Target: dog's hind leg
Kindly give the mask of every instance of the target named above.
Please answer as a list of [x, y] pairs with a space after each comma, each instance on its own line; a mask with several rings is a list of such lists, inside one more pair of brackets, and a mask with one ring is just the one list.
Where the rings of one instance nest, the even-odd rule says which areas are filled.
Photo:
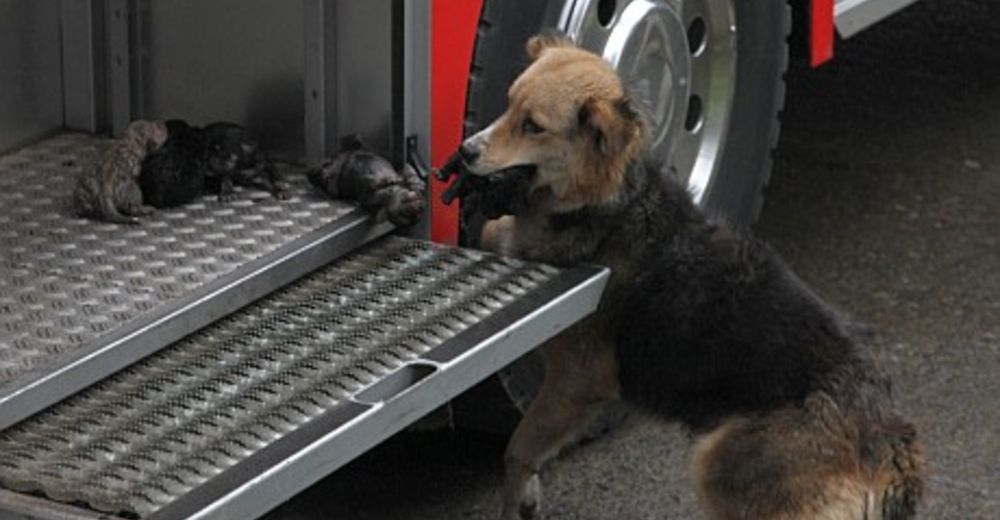
[[97, 202], [97, 214], [101, 220], [114, 223], [134, 225], [139, 223], [139, 220], [133, 217], [129, 217], [122, 214], [119, 210], [116, 204], [116, 195], [110, 187], [103, 187]]
[[155, 208], [144, 204], [142, 191], [137, 182], [131, 182], [119, 188], [121, 192], [118, 196], [121, 206], [121, 212], [132, 217], [145, 216], [151, 215], [155, 212]]
[[235, 200], [237, 197], [235, 190], [235, 183], [231, 175], [227, 173], [223, 174], [220, 174], [219, 182], [218, 197], [218, 202], [229, 202]]
[[276, 198], [280, 200], [285, 200], [291, 197], [291, 185], [285, 181], [281, 173], [270, 158], [264, 153], [258, 150], [254, 157], [256, 173], [254, 179], [262, 179], [262, 185]]
[[508, 445], [505, 456], [506, 484], [502, 516], [503, 520], [523, 520], [537, 518], [541, 505], [541, 490], [539, 472], [543, 464], [574, 438], [576, 434], [603, 404], [618, 397], [617, 366], [612, 349], [606, 345], [597, 345], [590, 334], [584, 334], [585, 329], [578, 326], [551, 340], [542, 349], [546, 372], [542, 387], [515, 431]]
[[876, 489], [860, 456], [858, 431], [851, 419], [840, 414], [836, 405], [825, 395], [808, 397], [804, 406], [779, 410], [761, 415], [730, 419], [696, 441], [693, 459], [693, 473], [699, 497], [708, 517], [714, 520], [758, 519], [763, 520], [882, 520]]

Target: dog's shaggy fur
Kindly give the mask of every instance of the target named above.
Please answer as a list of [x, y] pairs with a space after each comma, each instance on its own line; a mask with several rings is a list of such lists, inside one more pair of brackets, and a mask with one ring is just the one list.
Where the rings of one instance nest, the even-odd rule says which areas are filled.
[[924, 464], [914, 428], [894, 410], [888, 381], [874, 366], [862, 344], [853, 338], [845, 319], [813, 293], [760, 241], [743, 237], [707, 220], [677, 181], [644, 164], [645, 128], [613, 69], [598, 57], [554, 37], [536, 37], [527, 44], [533, 63], [511, 87], [509, 109], [493, 125], [462, 144], [468, 170], [482, 176], [529, 164], [537, 170], [529, 188], [529, 204], [516, 215], [491, 222], [484, 231], [484, 245], [504, 253], [560, 265], [591, 263], [612, 267], [612, 276], [598, 311], [542, 347], [547, 373], [542, 389], [511, 439], [506, 455], [507, 477], [504, 519], [535, 518], [540, 509], [539, 470], [573, 435], [600, 404], [621, 397], [656, 416], [684, 423], [697, 435], [692, 467], [699, 496], [710, 519], [911, 519], [922, 491]]
[[168, 138], [161, 148], [151, 153], [143, 160], [139, 182], [145, 203], [158, 208], [169, 208], [183, 205], [192, 202], [200, 197], [205, 190], [206, 176], [205, 145], [202, 130], [178, 119], [172, 119], [165, 122], [168, 132]]

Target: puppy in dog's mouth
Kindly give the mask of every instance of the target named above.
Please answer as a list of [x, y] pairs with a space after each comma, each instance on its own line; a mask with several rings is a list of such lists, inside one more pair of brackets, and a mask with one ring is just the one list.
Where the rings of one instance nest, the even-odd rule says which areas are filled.
[[456, 181], [441, 195], [442, 202], [449, 206], [455, 199], [462, 199], [474, 194], [479, 195], [479, 209], [487, 219], [494, 219], [507, 215], [517, 215], [527, 210], [538, 166], [531, 164], [521, 164], [507, 167], [484, 175], [475, 173], [470, 169], [461, 151], [455, 153], [437, 173], [438, 180], [446, 181], [457, 175]]

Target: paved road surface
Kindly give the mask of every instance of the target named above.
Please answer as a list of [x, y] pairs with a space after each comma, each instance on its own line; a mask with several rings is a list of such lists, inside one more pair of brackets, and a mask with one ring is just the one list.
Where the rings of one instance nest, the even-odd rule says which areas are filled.
[[[1000, 519], [1000, 152], [1000, 1], [926, 0], [872, 31], [839, 45], [837, 62], [818, 71], [792, 70], [783, 136], [758, 230], [820, 294], [879, 329], [878, 356], [894, 379], [902, 410], [918, 425], [932, 468], [923, 519]], [[503, 438], [461, 432], [399, 435], [276, 511], [271, 520], [318, 518], [370, 520], [410, 519], [445, 520], [494, 518], [498, 503]], [[548, 519], [700, 519], [687, 476], [688, 441], [678, 429], [633, 416], [625, 425], [607, 437], [570, 450], [544, 472]]]

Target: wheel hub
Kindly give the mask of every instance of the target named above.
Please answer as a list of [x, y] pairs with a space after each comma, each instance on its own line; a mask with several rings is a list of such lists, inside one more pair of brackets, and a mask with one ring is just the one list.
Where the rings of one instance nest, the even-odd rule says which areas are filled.
[[612, 28], [603, 49], [603, 55], [629, 83], [630, 90], [647, 108], [651, 133], [651, 148], [656, 157], [669, 157], [677, 135], [683, 128], [683, 110], [687, 103], [690, 68], [690, 61], [684, 34], [684, 26], [677, 13], [667, 4], [643, 0], [630, 2], [619, 15]]
[[569, 37], [582, 47], [598, 53], [615, 67], [632, 96], [645, 108], [650, 128], [650, 142], [652, 157], [662, 160], [665, 167], [687, 182], [696, 202], [700, 200], [718, 165], [731, 110], [735, 71], [735, 17], [730, 0], [577, 0], [566, 4], [561, 23]]

